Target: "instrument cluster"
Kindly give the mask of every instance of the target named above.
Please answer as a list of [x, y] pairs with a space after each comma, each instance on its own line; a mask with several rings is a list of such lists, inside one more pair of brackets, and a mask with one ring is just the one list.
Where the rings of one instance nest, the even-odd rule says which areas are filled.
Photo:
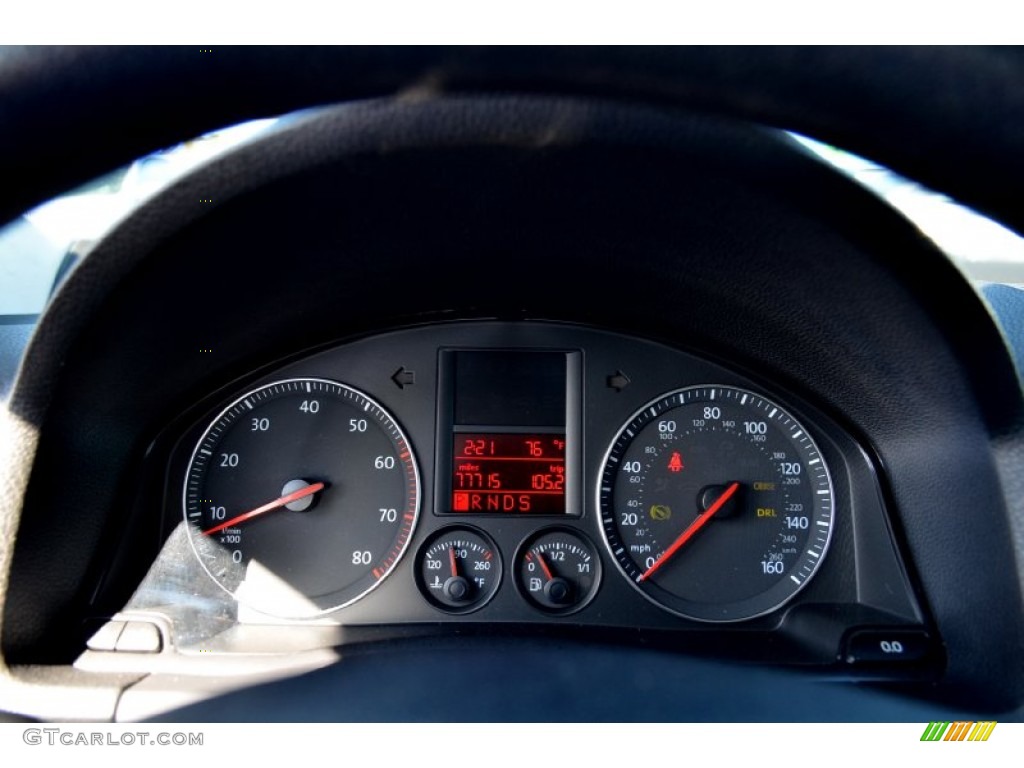
[[715, 645], [749, 657], [788, 648], [790, 660], [842, 661], [851, 637], [865, 631], [927, 632], [888, 522], [881, 485], [867, 454], [836, 420], [804, 398], [732, 366], [653, 341], [581, 326], [542, 322], [473, 322], [423, 325], [365, 337], [296, 358], [242, 381], [228, 396], [213, 396], [188, 414], [170, 457], [166, 495], [167, 545], [128, 609], [152, 610], [168, 604], [168, 593], [188, 591], [233, 626], [450, 627], [601, 628], [612, 637], [639, 632], [662, 641]]

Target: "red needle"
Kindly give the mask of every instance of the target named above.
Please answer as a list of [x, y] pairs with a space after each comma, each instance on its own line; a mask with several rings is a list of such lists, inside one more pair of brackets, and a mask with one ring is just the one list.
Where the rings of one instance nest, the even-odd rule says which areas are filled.
[[212, 528], [203, 531], [204, 535], [210, 535], [267, 512], [281, 507], [322, 490], [326, 485], [322, 482], [317, 482], [274, 500], [252, 510], [234, 517]]
[[548, 580], [552, 580], [554, 576], [548, 565], [546, 563], [542, 555], [538, 551], [537, 555], [537, 559], [544, 573]]
[[711, 519], [734, 494], [740, 486], [740, 482], [733, 482], [711, 506], [697, 518], [693, 522], [653, 564], [643, 573], [638, 582], [644, 581], [656, 572], [699, 530]]
[[454, 547], [449, 547], [449, 557], [451, 570], [453, 578], [458, 576], [457, 567], [457, 562]]

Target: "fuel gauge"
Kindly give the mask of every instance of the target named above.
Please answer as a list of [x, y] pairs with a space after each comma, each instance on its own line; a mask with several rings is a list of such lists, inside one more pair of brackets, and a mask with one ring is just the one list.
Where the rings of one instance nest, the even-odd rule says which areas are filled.
[[579, 533], [561, 528], [551, 528], [532, 535], [521, 548], [516, 559], [516, 581], [521, 593], [531, 605], [547, 613], [571, 613], [583, 607], [595, 594], [600, 581], [601, 565], [593, 545]]

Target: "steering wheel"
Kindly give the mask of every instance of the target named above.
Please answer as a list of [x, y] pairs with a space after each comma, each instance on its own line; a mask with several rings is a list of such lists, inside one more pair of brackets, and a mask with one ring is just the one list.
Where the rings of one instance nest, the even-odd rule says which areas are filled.
[[[149, 151], [227, 124], [333, 102], [387, 95], [413, 100], [440, 94], [510, 93], [582, 96], [695, 110], [798, 131], [865, 155], [995, 217], [1024, 233], [1024, 131], [1023, 52], [1003, 49], [555, 48], [530, 49], [450, 48], [158, 48], [6, 49], [0, 57], [0, 101], [6, 106], [0, 127], [0, 164], [9, 182], [0, 198], [0, 218], [6, 220], [54, 194]], [[0, 600], [5, 592], [20, 515], [38, 444], [38, 427], [45, 425], [63, 358], [123, 273], [117, 264], [97, 264], [69, 283], [42, 318], [5, 411], [8, 453], [0, 498]], [[962, 335], [949, 342], [976, 374], [972, 380], [990, 432], [1004, 435], [1005, 445], [1020, 451], [1022, 406], [1019, 384], [1004, 345], [979, 306], [963, 318]], [[540, 677], [576, 674], [572, 661], [554, 669], [532, 648], [508, 651], [526, 656]], [[664, 659], [638, 661], [637, 692], [663, 671]], [[697, 666], [697, 674], [752, 679], [762, 675]], [[617, 657], [595, 650], [587, 660], [590, 669], [620, 663]], [[870, 696], [842, 710], [866, 717], [874, 704]], [[1011, 515], [1022, 517], [1024, 495], [1007, 492]], [[309, 707], [302, 717], [338, 716], [338, 709]], [[372, 663], [354, 674], [368, 681], [385, 673]], [[679, 661], [678, 674], [692, 680], [693, 662]], [[576, 716], [603, 720], [606, 710], [583, 710]], [[364, 709], [368, 717], [390, 710], [382, 702]], [[480, 663], [494, 663], [493, 651], [478, 651]], [[496, 703], [484, 714], [509, 714]], [[1024, 616], [1010, 622], [1019, 637]], [[1002, 610], [1001, 597], [992, 595], [993, 610]], [[301, 678], [288, 684], [308, 693]], [[766, 688], [756, 688], [751, 707]], [[349, 679], [347, 670], [327, 673]]]

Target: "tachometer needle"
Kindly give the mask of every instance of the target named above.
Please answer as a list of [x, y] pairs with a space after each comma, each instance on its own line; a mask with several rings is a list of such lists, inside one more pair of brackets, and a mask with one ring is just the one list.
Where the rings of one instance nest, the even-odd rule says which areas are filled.
[[660, 569], [668, 560], [672, 558], [679, 549], [718, 512], [735, 493], [740, 486], [740, 482], [732, 482], [718, 499], [704, 512], [693, 521], [661, 556], [642, 574], [638, 581], [643, 582]]
[[254, 509], [234, 517], [209, 529], [203, 531], [203, 535], [210, 535], [267, 512], [274, 510], [311, 495], [325, 488], [325, 483], [317, 482], [299, 489], [289, 494], [285, 495]]

